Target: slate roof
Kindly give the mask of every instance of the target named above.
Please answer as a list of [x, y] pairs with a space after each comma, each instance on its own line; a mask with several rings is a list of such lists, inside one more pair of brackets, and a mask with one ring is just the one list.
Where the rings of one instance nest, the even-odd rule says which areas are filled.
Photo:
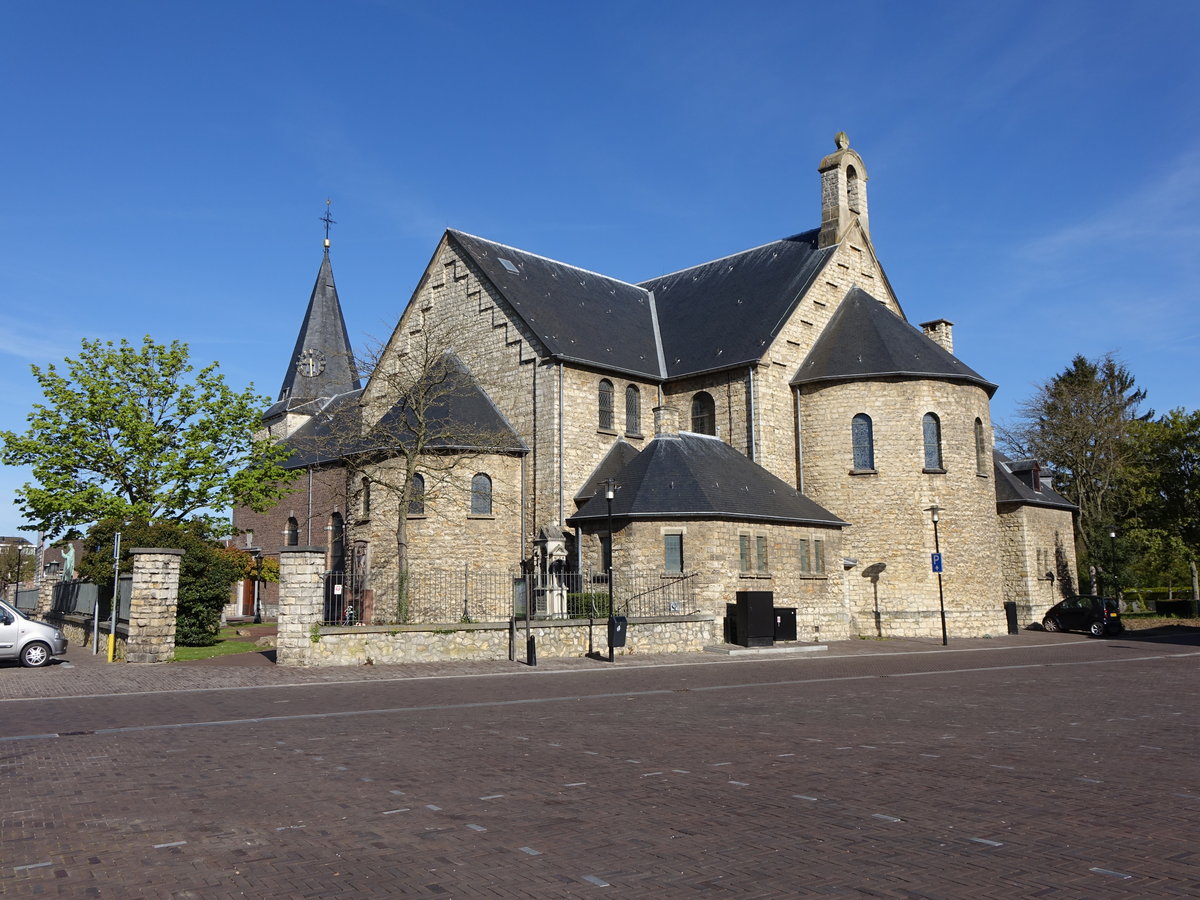
[[[526, 452], [527, 446], [504, 416], [480, 386], [457, 355], [448, 351], [444, 356], [445, 368], [434, 376], [440, 378], [438, 385], [425, 399], [422, 412], [429, 433], [436, 436], [425, 445], [431, 449], [450, 450], [490, 450], [496, 452]], [[415, 439], [414, 425], [416, 410], [401, 402], [391, 408], [380, 420], [360, 445], [363, 450], [385, 450], [399, 442], [406, 445]]]
[[817, 229], [643, 282], [639, 285], [653, 293], [659, 320], [667, 377], [676, 377], [752, 363], [759, 360], [836, 248], [817, 249]]
[[337, 462], [344, 456], [356, 451], [361, 439], [361, 409], [359, 403], [363, 390], [358, 389], [321, 401], [313, 401], [321, 407], [314, 411], [312, 417], [284, 440], [281, 445], [289, 448], [293, 453], [284, 464], [285, 469], [294, 469]]
[[554, 358], [588, 364], [652, 379], [662, 378], [651, 299], [646, 289], [459, 231], [449, 229], [448, 234], [491, 281], [542, 344], [546, 353]]
[[640, 451], [622, 438], [616, 441], [573, 498], [579, 504], [584, 503], [599, 491], [603, 482], [610, 478], [616, 478], [623, 468], [637, 456]]
[[[266, 419], [311, 401], [359, 390], [361, 386], [332, 273], [329, 255], [327, 250], [323, 257], [305, 315], [275, 404], [263, 415]], [[317, 350], [323, 358], [324, 368], [312, 377], [299, 374], [296, 364], [305, 349]]]
[[[678, 435], [657, 437], [618, 473], [613, 503], [614, 518], [726, 518], [755, 521], [842, 526], [847, 524], [718, 438], [684, 432]], [[585, 503], [567, 522], [572, 525], [607, 518], [607, 500], [601, 491]]]
[[795, 385], [827, 381], [838, 381], [885, 377], [929, 378], [974, 383], [984, 388], [990, 398], [998, 388], [924, 334], [890, 311], [880, 302], [860, 288], [851, 288], [791, 381]]
[[1075, 511], [1079, 508], [1050, 487], [1050, 473], [1043, 470], [1041, 481], [1041, 492], [1036, 491], [1013, 471], [1024, 461], [1014, 461], [999, 451], [993, 451], [997, 504], [1010, 503]]

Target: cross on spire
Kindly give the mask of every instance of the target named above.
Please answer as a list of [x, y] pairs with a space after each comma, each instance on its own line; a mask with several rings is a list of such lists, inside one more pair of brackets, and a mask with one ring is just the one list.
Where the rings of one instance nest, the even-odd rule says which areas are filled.
[[336, 221], [332, 219], [330, 211], [331, 199], [326, 198], [326, 210], [324, 215], [318, 219], [323, 222], [325, 227], [324, 249], [328, 252], [330, 245], [330, 241], [329, 237], [331, 225], [336, 224]]

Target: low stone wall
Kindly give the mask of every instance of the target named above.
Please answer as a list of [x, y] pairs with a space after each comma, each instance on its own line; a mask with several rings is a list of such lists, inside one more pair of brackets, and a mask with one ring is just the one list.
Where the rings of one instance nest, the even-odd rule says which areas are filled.
[[[318, 627], [310, 631], [306, 647], [294, 653], [292, 665], [323, 666], [370, 664], [400, 664], [454, 660], [493, 660], [510, 658], [510, 627], [506, 624], [449, 624], [445, 625]], [[626, 647], [617, 649], [616, 654], [694, 652], [721, 641], [716, 636], [716, 621], [711, 615], [633, 619], [628, 622]], [[535, 639], [538, 658], [565, 658], [585, 656], [589, 649], [589, 622], [585, 619], [531, 622], [529, 632]], [[596, 620], [591, 629], [591, 645], [593, 652], [607, 653], [607, 620]], [[526, 659], [526, 632], [524, 622], [518, 622], [513, 649], [516, 659]]]
[[[69, 659], [73, 647], [91, 652], [93, 621], [91, 617], [73, 614], [62, 615], [51, 612], [40, 619], [61, 629], [67, 637], [69, 645], [67, 657]], [[115, 661], [125, 660], [128, 626], [118, 623], [114, 652]], [[99, 645], [103, 654], [107, 654], [107, 640], [111, 623], [107, 620], [102, 620], [99, 624]]]

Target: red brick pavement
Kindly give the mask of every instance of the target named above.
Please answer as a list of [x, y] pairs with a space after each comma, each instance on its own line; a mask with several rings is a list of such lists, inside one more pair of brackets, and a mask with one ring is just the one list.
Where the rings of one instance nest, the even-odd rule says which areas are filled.
[[1023, 636], [947, 652], [936, 646], [836, 647], [828, 657], [660, 666], [569, 661], [556, 668], [474, 667], [477, 677], [446, 677], [473, 667], [389, 673], [378, 667], [308, 673], [247, 668], [238, 684], [230, 670], [183, 666], [0, 670], [7, 692], [39, 675], [90, 698], [0, 702], [0, 765], [7, 788], [0, 814], [0, 888], [9, 896], [222, 897], [430, 897], [693, 896], [698, 890], [732, 896], [1024, 897], [1189, 896], [1200, 894], [1199, 657], [1196, 643]]

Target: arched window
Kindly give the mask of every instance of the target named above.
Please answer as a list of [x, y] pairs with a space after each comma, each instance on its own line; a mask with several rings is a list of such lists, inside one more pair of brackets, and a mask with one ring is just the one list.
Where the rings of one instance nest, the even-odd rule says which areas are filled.
[[492, 515], [492, 482], [489, 476], [483, 473], [478, 473], [472, 477], [471, 492], [471, 515]]
[[984, 427], [981, 418], [975, 418], [974, 425], [975, 448], [977, 471], [977, 475], [982, 476], [987, 476], [989, 467], [988, 462], [988, 455]]
[[627, 434], [640, 434], [640, 392], [636, 385], [631, 384], [626, 387], [625, 398], [625, 415], [626, 419], [625, 430]]
[[875, 467], [874, 462], [873, 437], [873, 426], [871, 418], [865, 414], [861, 413], [853, 417], [852, 424], [853, 470], [858, 471], [873, 471]]
[[371, 513], [371, 483], [369, 478], [363, 477], [360, 483], [360, 506], [361, 518], [368, 518]]
[[692, 399], [691, 410], [691, 430], [696, 433], [711, 435], [716, 435], [716, 420], [715, 402], [709, 393], [702, 391], [695, 394]]
[[847, 193], [847, 205], [850, 212], [858, 214], [862, 214], [861, 183], [857, 172], [853, 166], [846, 166]]
[[285, 531], [285, 546], [298, 546], [299, 540], [299, 526], [296, 518], [293, 516], [288, 518]]
[[420, 473], [414, 473], [412, 477], [410, 496], [408, 507], [408, 514], [414, 516], [420, 516], [425, 515], [425, 479]]
[[613, 383], [607, 379], [602, 379], [599, 384], [598, 395], [598, 428], [605, 430], [614, 430], [614, 394]]
[[345, 572], [345, 536], [344, 521], [341, 513], [333, 512], [330, 521], [330, 550], [331, 572]]
[[928, 471], [943, 471], [940, 421], [937, 415], [931, 412], [925, 414], [922, 421], [923, 431], [924, 457], [924, 468]]

